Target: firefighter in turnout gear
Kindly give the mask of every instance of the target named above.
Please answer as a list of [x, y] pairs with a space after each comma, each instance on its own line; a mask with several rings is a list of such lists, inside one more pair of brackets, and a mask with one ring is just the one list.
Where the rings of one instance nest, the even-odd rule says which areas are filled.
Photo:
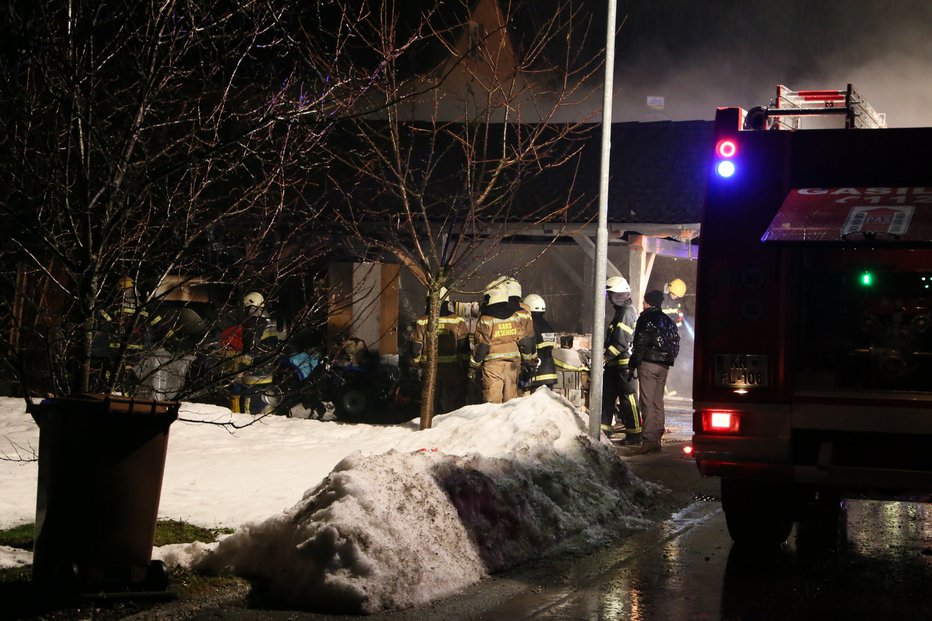
[[[468, 326], [464, 318], [456, 315], [451, 308], [447, 290], [444, 286], [440, 291], [441, 303], [437, 329], [437, 402], [439, 406], [439, 412], [447, 413], [463, 407], [466, 402], [466, 386], [464, 378], [469, 365], [470, 351]], [[417, 320], [410, 336], [410, 354], [412, 366], [421, 370], [426, 362], [426, 353], [425, 349], [430, 299], [428, 297], [426, 314]]]
[[232, 402], [234, 412], [254, 414], [264, 414], [272, 412], [277, 404], [273, 379], [274, 360], [280, 343], [284, 336], [266, 310], [264, 297], [259, 292], [250, 292], [243, 298], [243, 305], [246, 316], [242, 324], [242, 347], [237, 366], [244, 371], [238, 376], [234, 385], [234, 395]]
[[605, 343], [605, 365], [603, 379], [603, 394], [601, 418], [601, 428], [606, 434], [610, 434], [617, 400], [621, 419], [626, 429], [625, 444], [639, 444], [641, 440], [642, 422], [637, 400], [637, 386], [629, 365], [633, 336], [638, 314], [633, 306], [630, 286], [624, 277], [610, 277], [606, 283], [606, 293], [614, 308], [614, 315], [608, 327]]
[[[532, 341], [536, 342], [534, 323], [529, 306], [521, 299], [522, 289], [519, 281], [511, 277], [503, 277], [505, 286], [508, 296], [508, 302], [512, 308], [521, 318], [524, 332]], [[538, 360], [523, 360], [519, 380], [519, 396], [529, 394], [530, 387], [529, 383], [532, 376], [536, 371]]]
[[682, 305], [680, 301], [686, 294], [687, 287], [683, 280], [677, 278], [664, 285], [664, 299], [662, 307], [663, 313], [669, 317], [679, 329], [683, 324], [683, 316]]
[[528, 334], [526, 327], [533, 322], [529, 312], [520, 309], [516, 310], [509, 302], [505, 279], [500, 278], [490, 282], [485, 291], [487, 302], [477, 323], [475, 335], [475, 349], [470, 360], [469, 377], [480, 374], [484, 402], [502, 403], [518, 396], [518, 378], [522, 366], [536, 366], [537, 358], [533, 334]]
[[103, 372], [99, 389], [107, 391], [114, 389], [119, 392], [131, 391], [133, 385], [139, 379], [134, 376], [135, 368], [151, 345], [153, 328], [162, 321], [160, 315], [152, 318], [140, 302], [134, 281], [130, 276], [122, 276], [119, 281], [119, 294], [115, 303], [109, 310], [103, 309], [99, 311], [101, 329], [94, 339], [92, 346], [92, 355], [96, 365]]
[[532, 311], [526, 302], [522, 300], [522, 286], [518, 280], [509, 277], [505, 279], [505, 285], [508, 295], [508, 301], [514, 306], [522, 309], [528, 312]]
[[537, 355], [539, 362], [536, 368], [530, 375], [527, 385], [527, 389], [532, 391], [541, 386], [547, 386], [551, 389], [557, 382], [557, 374], [552, 352], [557, 343], [556, 334], [545, 317], [546, 307], [545, 301], [540, 295], [530, 294], [522, 300], [532, 314]]

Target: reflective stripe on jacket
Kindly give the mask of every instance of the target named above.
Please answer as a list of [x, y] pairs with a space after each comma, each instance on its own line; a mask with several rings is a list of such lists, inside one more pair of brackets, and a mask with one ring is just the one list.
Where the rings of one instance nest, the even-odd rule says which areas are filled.
[[637, 314], [630, 301], [622, 306], [615, 307], [615, 314], [608, 328], [605, 344], [605, 366], [628, 366], [633, 340], [634, 329], [637, 321]]
[[[437, 364], [465, 363], [468, 359], [468, 327], [465, 319], [459, 316], [450, 314], [438, 317], [437, 338]], [[426, 362], [425, 348], [428, 319], [425, 315], [416, 321], [410, 337], [412, 362], [418, 365]]]
[[477, 323], [475, 334], [475, 348], [469, 364], [475, 368], [487, 360], [509, 359], [536, 360], [536, 348], [533, 338], [533, 332], [529, 335], [527, 330], [532, 321], [530, 314], [522, 309], [514, 310], [506, 301], [487, 306]]

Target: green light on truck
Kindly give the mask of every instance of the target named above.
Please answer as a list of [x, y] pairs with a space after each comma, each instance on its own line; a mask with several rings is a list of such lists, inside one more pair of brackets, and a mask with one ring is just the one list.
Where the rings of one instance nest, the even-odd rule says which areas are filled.
[[859, 283], [864, 287], [871, 287], [874, 283], [874, 277], [873, 273], [869, 271], [865, 271], [860, 274]]

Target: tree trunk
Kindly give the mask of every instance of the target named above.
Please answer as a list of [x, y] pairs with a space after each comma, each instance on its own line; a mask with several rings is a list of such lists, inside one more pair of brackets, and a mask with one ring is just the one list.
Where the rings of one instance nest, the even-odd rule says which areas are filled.
[[420, 430], [431, 428], [434, 411], [437, 376], [438, 331], [441, 300], [440, 299], [440, 283], [431, 283], [429, 291], [428, 320], [426, 330], [424, 347], [425, 351], [425, 364], [422, 377], [423, 382], [420, 418]]

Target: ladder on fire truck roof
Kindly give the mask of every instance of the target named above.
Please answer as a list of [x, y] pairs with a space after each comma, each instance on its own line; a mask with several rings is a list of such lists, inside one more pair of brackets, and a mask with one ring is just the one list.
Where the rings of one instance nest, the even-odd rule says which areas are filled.
[[846, 90], [806, 90], [794, 91], [783, 85], [778, 85], [776, 98], [767, 106], [760, 106], [750, 109], [745, 118], [745, 128], [758, 130], [769, 129], [798, 130], [801, 126], [801, 119], [806, 116], [845, 115], [845, 129], [866, 128], [873, 129], [886, 127], [886, 115], [878, 112], [855, 91], [852, 85], [848, 84]]

